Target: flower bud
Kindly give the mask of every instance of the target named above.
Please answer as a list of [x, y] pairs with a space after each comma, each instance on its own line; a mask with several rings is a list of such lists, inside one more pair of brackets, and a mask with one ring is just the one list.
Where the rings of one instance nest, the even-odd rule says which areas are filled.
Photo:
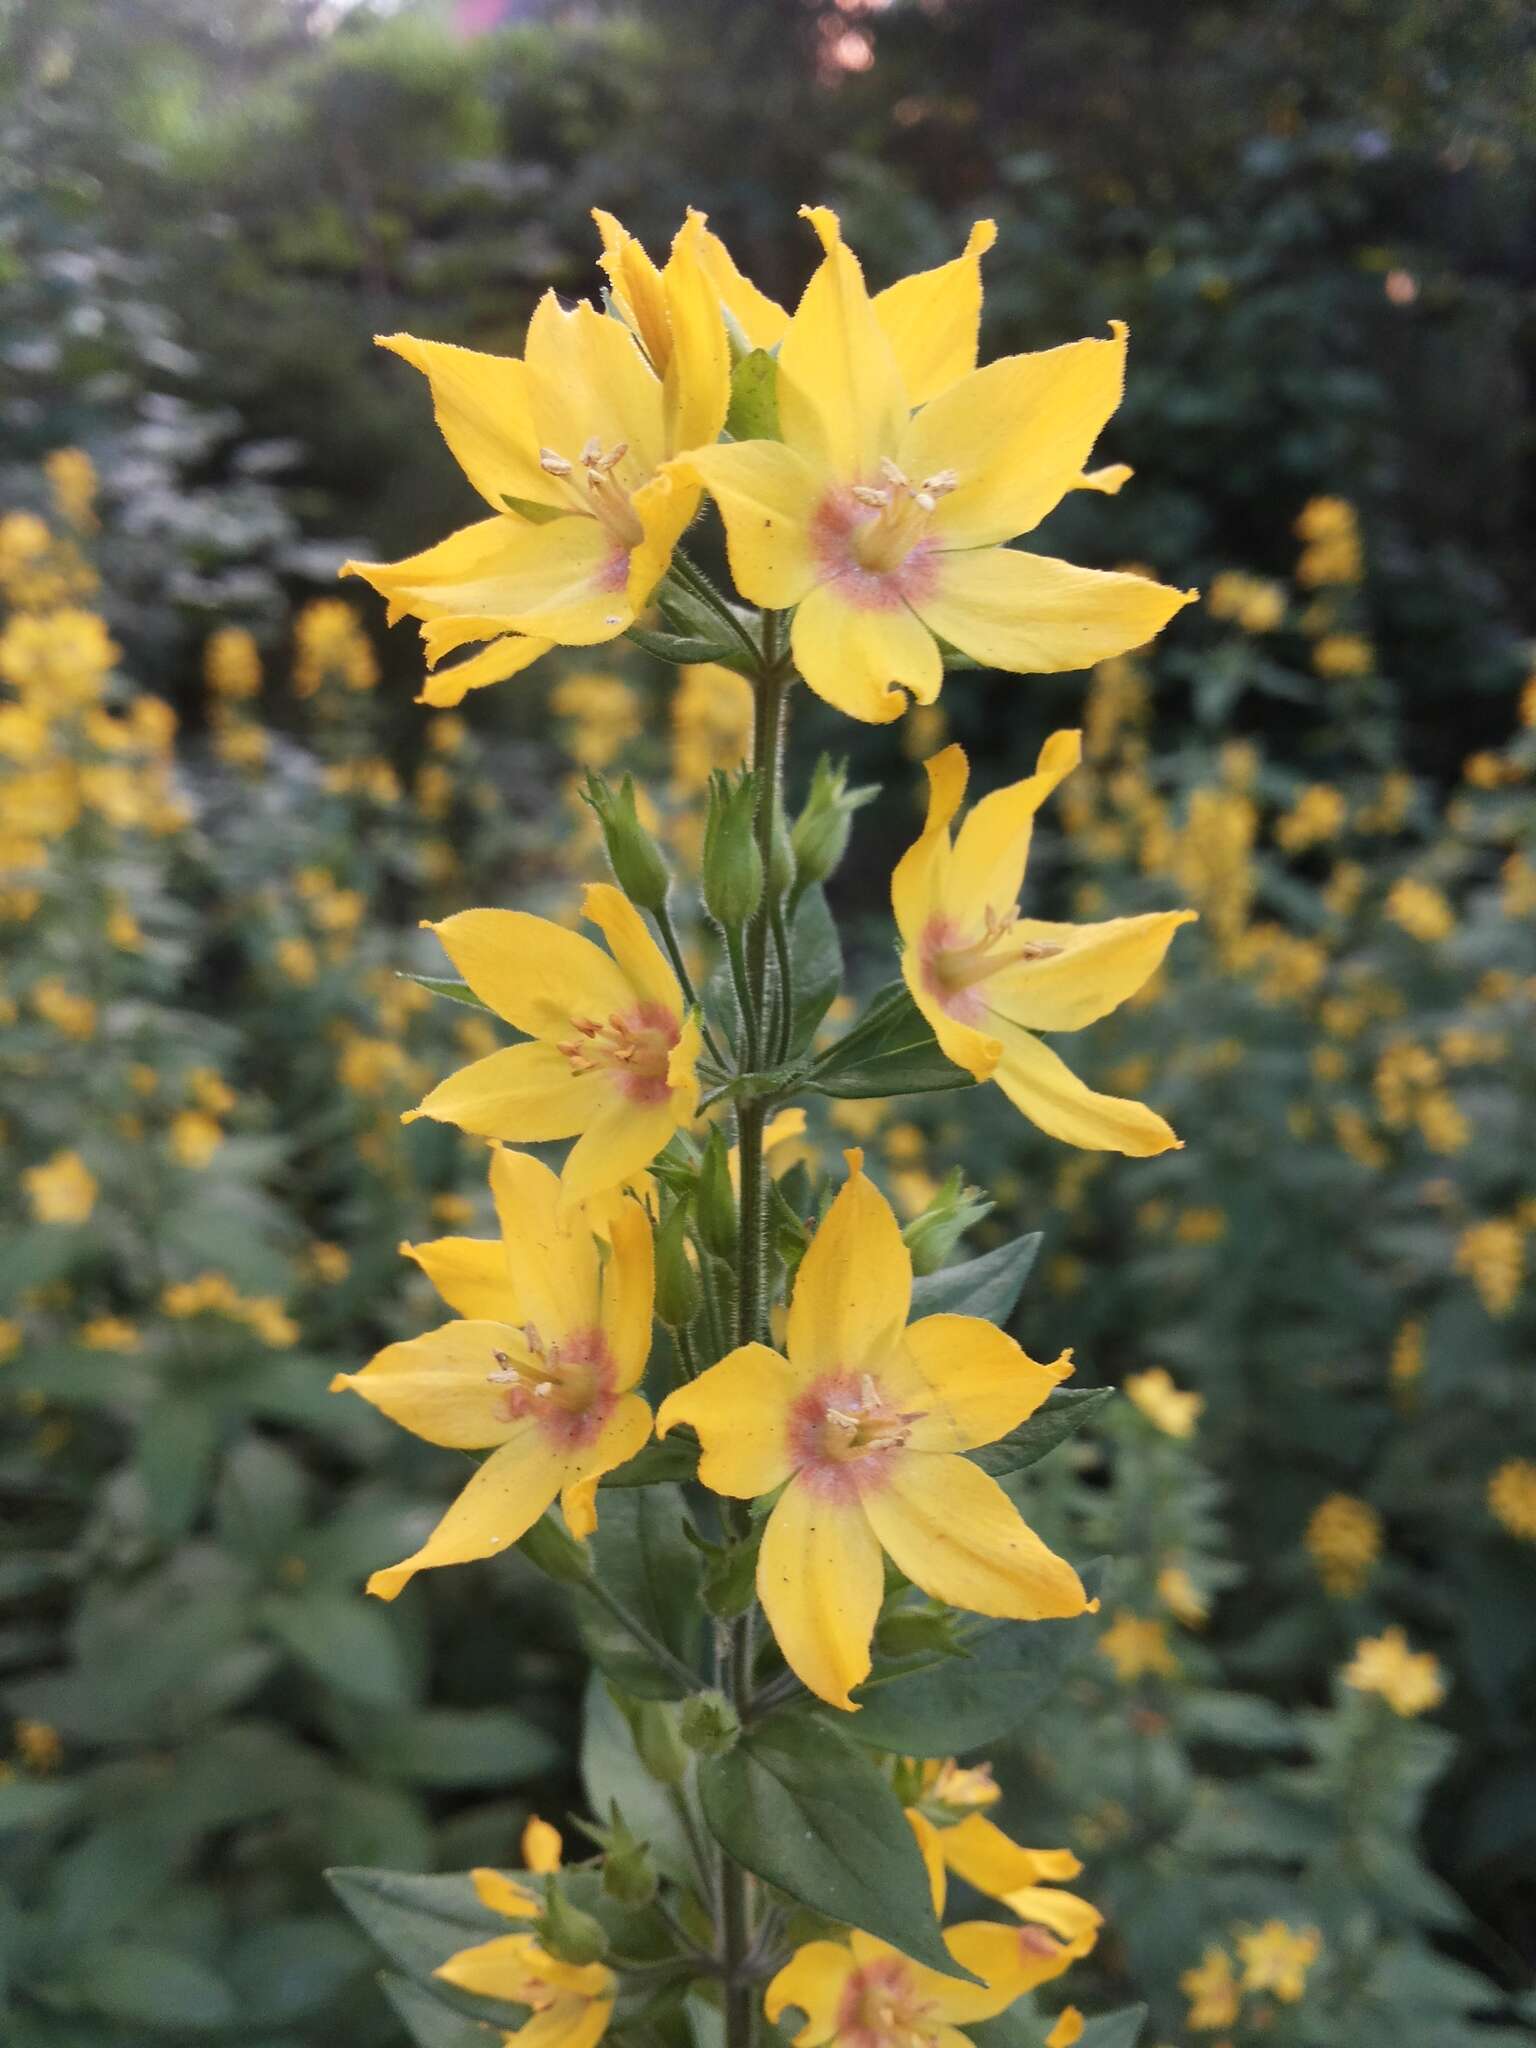
[[697, 1315], [701, 1302], [701, 1285], [694, 1261], [690, 1255], [687, 1237], [689, 1206], [687, 1200], [676, 1200], [663, 1221], [655, 1236], [655, 1313], [668, 1329], [676, 1330], [688, 1327]]
[[565, 1897], [558, 1876], [551, 1876], [547, 1881], [545, 1910], [535, 1923], [535, 1930], [544, 1947], [559, 1960], [578, 1967], [603, 1960], [610, 1944], [605, 1930], [593, 1916], [571, 1905]]
[[764, 885], [763, 863], [755, 832], [757, 781], [751, 772], [744, 773], [734, 785], [725, 773], [717, 770], [711, 779], [703, 852], [703, 893], [710, 915], [727, 930], [739, 929], [753, 918], [762, 900]]
[[794, 886], [797, 875], [797, 859], [794, 851], [788, 822], [782, 804], [775, 806], [770, 844], [768, 877], [770, 892], [775, 899], [785, 898]]
[[557, 1582], [575, 1584], [585, 1581], [590, 1574], [590, 1559], [583, 1545], [573, 1539], [550, 1511], [546, 1513], [518, 1540], [517, 1547], [538, 1569]]
[[680, 1718], [680, 1733], [685, 1744], [697, 1754], [707, 1757], [724, 1755], [734, 1747], [740, 1735], [740, 1722], [736, 1710], [722, 1694], [715, 1690], [692, 1695], [683, 1703]]
[[925, 1209], [904, 1226], [902, 1235], [912, 1258], [914, 1272], [921, 1276], [938, 1270], [950, 1256], [963, 1233], [988, 1214], [995, 1205], [977, 1189], [966, 1184], [960, 1167], [952, 1169]]
[[737, 1240], [737, 1205], [731, 1178], [728, 1152], [722, 1132], [715, 1126], [706, 1141], [695, 1194], [695, 1207], [700, 1238], [706, 1251], [728, 1261], [735, 1256]]
[[848, 789], [846, 761], [834, 763], [825, 753], [817, 762], [807, 800], [792, 828], [791, 841], [796, 863], [795, 887], [798, 892], [830, 876], [842, 861], [849, 839], [853, 813], [878, 793], [872, 785]]
[[668, 869], [658, 848], [638, 817], [633, 776], [626, 774], [616, 793], [603, 777], [589, 771], [582, 797], [597, 816], [615, 877], [626, 896], [641, 909], [657, 913], [665, 907], [670, 881]]
[[604, 1893], [622, 1905], [637, 1909], [648, 1905], [655, 1896], [658, 1886], [658, 1874], [647, 1843], [639, 1840], [625, 1822], [615, 1802], [610, 1827], [602, 1831], [601, 1840], [604, 1851], [602, 1886]]

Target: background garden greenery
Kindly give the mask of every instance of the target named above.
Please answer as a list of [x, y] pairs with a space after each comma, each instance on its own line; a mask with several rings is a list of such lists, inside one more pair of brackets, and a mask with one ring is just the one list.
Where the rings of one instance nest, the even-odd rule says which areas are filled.
[[[440, 965], [415, 921], [478, 900], [570, 913], [599, 847], [565, 780], [585, 765], [643, 773], [680, 863], [697, 847], [699, 788], [746, 740], [737, 679], [619, 657], [553, 662], [450, 715], [420, 710], [417, 646], [330, 580], [342, 556], [402, 553], [461, 520], [464, 491], [412, 375], [368, 340], [395, 327], [512, 352], [539, 289], [591, 290], [596, 202], [661, 248], [687, 203], [702, 205], [764, 287], [791, 299], [812, 261], [796, 204], [833, 200], [876, 280], [944, 258], [988, 216], [986, 354], [1132, 325], [1131, 382], [1103, 452], [1139, 472], [1117, 500], [1077, 494], [1053, 520], [1050, 551], [1205, 588], [1150, 657], [1042, 682], [953, 673], [938, 711], [871, 733], [802, 704], [795, 777], [828, 745], [881, 790], [834, 885], [855, 996], [890, 975], [887, 874], [915, 829], [921, 756], [958, 737], [991, 784], [1024, 772], [1049, 729], [1085, 724], [1087, 760], [1048, 809], [1030, 879], [1046, 915], [1094, 916], [1191, 901], [1203, 912], [1155, 994], [1073, 1048], [1086, 1076], [1167, 1111], [1188, 1149], [1144, 1165], [1063, 1152], [953, 1094], [884, 1115], [847, 1103], [806, 1134], [819, 1170], [857, 1137], [905, 1215], [920, 1214], [953, 1164], [998, 1201], [970, 1248], [1045, 1233], [1016, 1325], [1031, 1349], [1073, 1343], [1082, 1386], [1133, 1385], [1025, 1483], [1047, 1538], [1113, 1560], [1100, 1637], [1000, 1766], [1017, 1832], [1077, 1849], [1110, 1927], [1072, 1996], [1152, 2005], [1150, 2040], [1470, 2044], [1526, 2038], [1536, 1811], [1532, 1314], [1536, 826], [1530, 519], [1532, 46], [1517, 5], [839, 6], [804, 0], [530, 8], [472, 37], [432, 9], [62, 0], [0, 9], [0, 748], [4, 1185], [1, 1644], [11, 1757], [0, 1791], [0, 1859], [14, 1921], [5, 2037], [27, 2048], [187, 2039], [380, 2044], [401, 2036], [318, 1873], [331, 1862], [446, 1869], [505, 1861], [529, 1804], [558, 1816], [640, 1781], [621, 1715], [571, 1752], [589, 1656], [553, 1591], [518, 1559], [438, 1575], [388, 1611], [358, 1592], [368, 1569], [417, 1541], [459, 1475], [324, 1385], [433, 1311], [398, 1242], [488, 1225], [480, 1148], [397, 1113], [492, 1035], [399, 975]], [[1426, 1718], [1341, 1682], [1357, 1641], [1395, 1624], [1438, 1659], [1446, 1693]], [[1320, 1936], [1301, 1999], [1221, 1992], [1220, 1950], [1242, 1986], [1241, 1930], [1273, 1921]]]

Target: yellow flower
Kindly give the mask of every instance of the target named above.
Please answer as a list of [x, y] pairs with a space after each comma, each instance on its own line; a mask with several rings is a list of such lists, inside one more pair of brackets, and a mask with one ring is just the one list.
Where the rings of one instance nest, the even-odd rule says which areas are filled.
[[1536, 1542], [1536, 1461], [1519, 1457], [1506, 1460], [1490, 1477], [1487, 1487], [1487, 1500], [1490, 1511], [1508, 1533], [1523, 1541]]
[[1341, 791], [1331, 785], [1315, 784], [1302, 791], [1288, 812], [1279, 819], [1275, 828], [1276, 842], [1287, 852], [1298, 853], [1337, 836], [1347, 820], [1347, 802]]
[[988, 1897], [1005, 1904], [1026, 1926], [1018, 1932], [1022, 1946], [1050, 1967], [1052, 1977], [1095, 1947], [1104, 1918], [1092, 1904], [1059, 1886], [1080, 1874], [1083, 1865], [1068, 1849], [1036, 1850], [1020, 1846], [981, 1813], [972, 1811], [957, 1819], [928, 1793], [906, 1811], [928, 1869], [935, 1912], [942, 1916], [949, 1872]]
[[73, 993], [59, 977], [49, 976], [38, 980], [31, 992], [31, 1003], [37, 1014], [66, 1036], [79, 1041], [88, 1041], [95, 1035], [97, 1020], [96, 1007], [90, 999]]
[[1205, 1950], [1201, 1963], [1181, 1974], [1178, 1985], [1190, 2002], [1186, 2023], [1191, 2031], [1214, 2031], [1234, 2024], [1239, 2016], [1241, 1999], [1232, 1959], [1224, 1949], [1213, 1945]]
[[1524, 1252], [1523, 1233], [1517, 1220], [1507, 1218], [1491, 1218], [1465, 1228], [1457, 1242], [1454, 1255], [1455, 1271], [1469, 1276], [1488, 1314], [1499, 1319], [1511, 1313], [1519, 1298], [1523, 1283]]
[[1295, 1929], [1275, 1918], [1259, 1929], [1238, 1933], [1235, 1943], [1243, 1969], [1243, 1990], [1271, 1992], [1282, 2003], [1297, 2003], [1304, 1994], [1307, 1973], [1322, 1951], [1321, 1936], [1316, 1928]]
[[1164, 1433], [1177, 1438], [1188, 1439], [1194, 1432], [1206, 1402], [1201, 1394], [1179, 1389], [1165, 1368], [1157, 1367], [1128, 1377], [1124, 1383], [1124, 1391], [1136, 1407]]
[[1136, 575], [1089, 571], [999, 545], [1032, 528], [1083, 478], [1083, 463], [1122, 394], [1126, 329], [1116, 322], [1112, 337], [973, 368], [976, 330], [969, 265], [945, 266], [960, 281], [914, 288], [897, 345], [830, 210], [808, 208], [825, 253], [784, 333], [777, 357], [780, 439], [698, 447], [675, 468], [704, 482], [723, 513], [735, 585], [751, 602], [796, 610], [790, 637], [795, 664], [812, 689], [852, 717], [882, 723], [902, 715], [909, 691], [921, 704], [933, 702], [943, 681], [941, 638], [987, 666], [1028, 673], [1080, 668], [1148, 641], [1190, 597]]
[[1420, 1320], [1411, 1319], [1404, 1322], [1395, 1334], [1391, 1349], [1389, 1371], [1391, 1380], [1397, 1384], [1405, 1384], [1418, 1378], [1424, 1370], [1424, 1326]]
[[1412, 1653], [1405, 1634], [1399, 1626], [1388, 1627], [1380, 1637], [1359, 1640], [1352, 1660], [1341, 1674], [1344, 1683], [1355, 1690], [1379, 1694], [1399, 1716], [1414, 1717], [1433, 1710], [1444, 1700], [1446, 1685], [1437, 1660], [1431, 1652]]
[[293, 936], [280, 940], [275, 948], [274, 957], [276, 965], [285, 978], [298, 985], [305, 986], [313, 984], [319, 973], [319, 964], [313, 948], [309, 941], [302, 937]]
[[299, 613], [294, 630], [293, 688], [299, 697], [313, 696], [328, 679], [355, 693], [374, 689], [379, 679], [378, 661], [372, 645], [351, 606], [341, 598], [314, 599]]
[[1020, 918], [1017, 908], [1037, 809], [1080, 759], [1080, 734], [1060, 731], [1045, 743], [1034, 775], [975, 802], [951, 844], [950, 829], [964, 794], [969, 764], [958, 745], [947, 748], [926, 763], [931, 796], [925, 831], [894, 870], [892, 893], [906, 983], [948, 1057], [979, 1080], [994, 1079], [1019, 1111], [1052, 1136], [1080, 1147], [1149, 1157], [1179, 1143], [1163, 1119], [1139, 1103], [1093, 1093], [1035, 1033], [1077, 1030], [1114, 1010], [1157, 971], [1175, 930], [1195, 916], [1189, 911], [1160, 912], [1081, 926]]
[[247, 701], [259, 694], [262, 680], [261, 659], [255, 640], [247, 630], [234, 626], [223, 626], [214, 631], [205, 645], [203, 659], [204, 680], [211, 694], [227, 703]]
[[1274, 631], [1283, 621], [1287, 603], [1285, 591], [1279, 584], [1238, 571], [1225, 571], [1214, 578], [1207, 600], [1207, 608], [1213, 617], [1234, 620], [1246, 632], [1259, 636]]
[[22, 1719], [15, 1722], [14, 1737], [18, 1754], [29, 1769], [40, 1774], [57, 1769], [63, 1758], [64, 1748], [62, 1739], [57, 1729], [47, 1722], [33, 1719]]
[[138, 1350], [141, 1341], [138, 1329], [132, 1322], [116, 1315], [104, 1315], [93, 1319], [82, 1326], [79, 1334], [82, 1345], [89, 1349], [122, 1353], [129, 1353]]
[[1352, 1597], [1361, 1590], [1382, 1549], [1382, 1524], [1375, 1510], [1365, 1501], [1340, 1493], [1326, 1498], [1309, 1517], [1303, 1540], [1318, 1569], [1326, 1590], [1336, 1597]]
[[[504, 2043], [524, 2042], [526, 2048], [594, 2048], [608, 2027], [617, 1990], [616, 1976], [602, 1963], [571, 1965], [553, 1956], [533, 1933], [518, 1932], [495, 1937], [458, 1952], [434, 1972], [438, 1978], [464, 1992], [530, 2007], [532, 2016], [518, 2029], [501, 2033]], [[542, 1905], [534, 1893], [495, 1870], [479, 1868], [469, 1873], [477, 1896], [485, 1907], [512, 1920], [534, 1918]], [[537, 1874], [551, 1867], [529, 1861], [527, 1866]]]
[[78, 1153], [70, 1149], [55, 1154], [48, 1162], [26, 1169], [21, 1178], [34, 1218], [45, 1223], [78, 1224], [87, 1220], [92, 1213], [98, 1192], [98, 1182]]
[[24, 1338], [23, 1326], [13, 1318], [0, 1317], [0, 1363], [6, 1363], [19, 1352]]
[[686, 1011], [679, 984], [634, 906], [611, 884], [595, 884], [586, 889], [582, 915], [602, 931], [610, 950], [537, 916], [517, 911], [469, 910], [431, 927], [475, 994], [514, 1027], [529, 1034], [528, 1042], [499, 1050], [448, 1077], [405, 1120], [425, 1115], [481, 1136], [536, 1143], [577, 1136], [561, 1175], [562, 1200], [571, 1204], [626, 1183], [646, 1167], [678, 1128], [693, 1120], [699, 1094], [695, 1068], [701, 1041], [697, 1018]]
[[1411, 877], [1402, 877], [1393, 885], [1383, 906], [1385, 915], [1411, 936], [1424, 943], [1431, 943], [1447, 937], [1455, 925], [1454, 912], [1442, 892], [1432, 885]]
[[1032, 1414], [1070, 1370], [1069, 1358], [1037, 1365], [1005, 1333], [980, 1319], [942, 1314], [905, 1327], [912, 1287], [912, 1263], [891, 1207], [863, 1174], [861, 1152], [848, 1152], [849, 1174], [801, 1262], [787, 1318], [786, 1357], [756, 1342], [741, 1347], [667, 1399], [658, 1415], [659, 1434], [686, 1422], [704, 1445], [699, 1478], [717, 1493], [751, 1500], [783, 1488], [766, 1524], [758, 1565], [757, 1591], [786, 1661], [812, 1692], [841, 1709], [856, 1709], [849, 1692], [869, 1674], [871, 1636], [884, 1595], [883, 1551], [929, 1597], [976, 1612], [1025, 1620], [1081, 1614], [1089, 1606], [1078, 1575], [1029, 1529], [997, 1482], [960, 1453], [998, 1439]]
[[698, 505], [699, 488], [662, 465], [719, 434], [729, 400], [729, 353], [718, 301], [700, 260], [701, 222], [690, 220], [680, 232], [661, 280], [669, 357], [664, 372], [653, 365], [624, 324], [583, 303], [567, 312], [552, 291], [542, 297], [530, 321], [523, 360], [493, 356], [400, 334], [380, 340], [429, 377], [438, 426], [462, 469], [492, 507], [492, 516], [413, 557], [394, 564], [346, 563], [388, 599], [392, 619], [409, 613], [422, 621], [428, 666], [472, 642], [489, 642], [478, 655], [428, 679], [421, 700], [441, 707], [519, 671], [554, 644], [581, 646], [614, 640], [629, 628], [668, 569], [673, 549]]
[[1195, 1585], [1187, 1570], [1177, 1564], [1169, 1563], [1160, 1568], [1156, 1582], [1158, 1597], [1179, 1622], [1188, 1629], [1197, 1630], [1204, 1626], [1210, 1615], [1210, 1601]]
[[50, 452], [45, 459], [44, 466], [55, 504], [61, 516], [80, 533], [93, 531], [97, 524], [94, 506], [97, 484], [96, 470], [90, 457], [84, 450], [73, 447], [63, 447]]
[[1359, 634], [1334, 632], [1327, 634], [1317, 640], [1312, 650], [1312, 665], [1318, 675], [1327, 679], [1341, 679], [1369, 674], [1375, 662], [1375, 652], [1369, 640]]
[[1168, 1642], [1164, 1625], [1160, 1619], [1139, 1617], [1127, 1611], [1120, 1613], [1099, 1638], [1098, 1649], [1113, 1665], [1121, 1683], [1130, 1683], [1147, 1674], [1171, 1677], [1177, 1674], [1178, 1662]]
[[[400, 1564], [372, 1574], [369, 1591], [391, 1600], [418, 1570], [496, 1555], [523, 1535], [559, 1494], [572, 1533], [584, 1538], [595, 1526], [597, 1478], [635, 1455], [650, 1434], [651, 1410], [633, 1390], [647, 1363], [651, 1335], [653, 1268], [651, 1226], [638, 1203], [617, 1204], [610, 1218], [611, 1244], [607, 1256], [585, 1218], [562, 1220], [557, 1210], [558, 1183], [548, 1168], [526, 1155], [497, 1148], [492, 1155], [491, 1182], [503, 1243], [480, 1248], [471, 1319], [453, 1322], [423, 1337], [388, 1346], [359, 1373], [336, 1375], [332, 1389], [350, 1388], [417, 1435], [453, 1449], [492, 1451], [421, 1549]], [[467, 1298], [450, 1276], [442, 1291], [452, 1307]]]
[[172, 1153], [181, 1164], [193, 1170], [201, 1170], [209, 1164], [223, 1142], [223, 1133], [216, 1119], [202, 1110], [190, 1109], [178, 1113], [171, 1122], [169, 1136]]
[[968, 1922], [946, 1929], [943, 1940], [959, 1964], [984, 1981], [970, 1984], [915, 1963], [890, 1946], [855, 1928], [842, 1941], [818, 1940], [801, 1946], [767, 1986], [763, 2009], [772, 2023], [791, 2005], [806, 2014], [806, 2023], [791, 2039], [795, 2048], [964, 2048], [968, 2038], [957, 2027], [995, 2017], [1028, 1990], [1060, 1974], [1070, 1960], [1033, 1954], [1029, 1928], [1011, 1928], [997, 1922]]

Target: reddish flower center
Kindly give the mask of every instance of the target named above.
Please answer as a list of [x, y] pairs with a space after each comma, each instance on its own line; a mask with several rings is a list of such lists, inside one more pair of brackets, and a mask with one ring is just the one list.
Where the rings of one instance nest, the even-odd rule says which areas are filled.
[[800, 1395], [791, 1408], [788, 1427], [790, 1449], [801, 1476], [826, 1495], [843, 1499], [855, 1496], [863, 1487], [884, 1477], [892, 1455], [903, 1449], [920, 1412], [904, 1413], [886, 1395], [873, 1374], [840, 1372], [822, 1377]]
[[1009, 967], [1059, 956], [1063, 948], [1055, 943], [1019, 937], [1015, 931], [1020, 912], [1016, 905], [1000, 916], [988, 905], [980, 931], [967, 936], [955, 920], [939, 915], [929, 920], [919, 945], [924, 986], [948, 1014], [965, 1023], [978, 1023], [987, 1008], [981, 988], [992, 977]]
[[518, 1349], [493, 1352], [494, 1370], [487, 1374], [487, 1382], [498, 1390], [495, 1408], [500, 1419], [510, 1421], [533, 1418], [555, 1446], [569, 1450], [591, 1444], [616, 1406], [615, 1371], [604, 1333], [595, 1326], [579, 1329], [558, 1339], [549, 1339], [531, 1322], [517, 1331]]
[[880, 483], [836, 487], [825, 495], [812, 519], [810, 539], [826, 581], [835, 585], [843, 599], [861, 609], [890, 610], [930, 595], [938, 578], [939, 542], [930, 530], [931, 515], [939, 498], [955, 487], [954, 472], [943, 471], [914, 485], [890, 460], [882, 462]]
[[680, 1036], [680, 1019], [664, 1005], [645, 1001], [626, 1013], [613, 1012], [605, 1022], [574, 1016], [572, 1022], [576, 1036], [557, 1045], [574, 1074], [607, 1072], [627, 1099], [641, 1105], [655, 1105], [667, 1100], [669, 1057]]
[[923, 1997], [914, 1978], [900, 1958], [890, 1956], [863, 1965], [848, 1975], [839, 2005], [836, 2031], [838, 2040], [849, 2048], [925, 2048], [934, 2038], [942, 2022], [933, 2002]]

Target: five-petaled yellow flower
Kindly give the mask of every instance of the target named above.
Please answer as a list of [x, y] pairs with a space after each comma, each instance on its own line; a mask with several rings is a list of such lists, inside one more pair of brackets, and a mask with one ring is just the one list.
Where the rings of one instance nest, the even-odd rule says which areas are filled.
[[[594, 2048], [609, 2025], [617, 1989], [615, 1974], [600, 1962], [574, 1966], [553, 1956], [534, 1933], [517, 1932], [495, 1937], [456, 1953], [433, 1974], [461, 1991], [531, 2007], [532, 2015], [519, 2029], [502, 2034], [503, 2041], [524, 2048]], [[534, 1918], [542, 1903], [534, 1892], [494, 1869], [478, 1868], [469, 1873], [478, 1898], [485, 1907], [512, 1920]], [[522, 1837], [527, 1869], [542, 1875], [560, 1867], [559, 1837], [546, 1823], [533, 1819]]]
[[785, 1660], [808, 1688], [833, 1705], [854, 1711], [850, 1692], [870, 1671], [870, 1643], [884, 1592], [882, 1549], [930, 1597], [983, 1614], [1029, 1620], [1078, 1615], [1089, 1605], [1078, 1575], [1031, 1531], [997, 1482], [961, 1453], [1004, 1436], [1037, 1409], [1071, 1368], [1066, 1356], [1049, 1366], [1034, 1362], [1003, 1331], [980, 1319], [944, 1313], [906, 1326], [912, 1287], [911, 1259], [890, 1205], [863, 1174], [861, 1152], [848, 1152], [849, 1175], [800, 1264], [787, 1319], [786, 1357], [756, 1342], [741, 1347], [666, 1399], [657, 1417], [660, 1434], [683, 1422], [696, 1429], [703, 1447], [699, 1478], [719, 1494], [752, 1499], [783, 1489], [767, 1520], [757, 1570], [757, 1591]]
[[1035, 1033], [1073, 1031], [1099, 1020], [1140, 989], [1160, 965], [1176, 929], [1196, 915], [1184, 909], [1079, 925], [1021, 918], [1018, 905], [1037, 808], [1081, 759], [1081, 735], [1062, 730], [1045, 742], [1033, 775], [975, 802], [953, 839], [949, 830], [964, 796], [969, 766], [962, 748], [950, 745], [926, 763], [931, 793], [926, 828], [893, 872], [892, 892], [905, 980], [947, 1057], [980, 1080], [994, 1079], [1021, 1113], [1053, 1137], [1082, 1148], [1150, 1157], [1179, 1143], [1166, 1121], [1141, 1104], [1092, 1092]]
[[701, 258], [702, 218], [683, 227], [647, 309], [649, 359], [629, 327], [583, 302], [568, 310], [548, 291], [531, 316], [523, 359], [492, 355], [400, 334], [379, 340], [428, 375], [438, 426], [467, 477], [492, 508], [492, 515], [415, 556], [391, 564], [350, 562], [343, 570], [363, 576], [389, 603], [391, 621], [409, 614], [422, 621], [429, 668], [470, 643], [488, 643], [473, 657], [428, 679], [422, 700], [442, 706], [520, 671], [554, 644], [590, 646], [625, 633], [666, 572], [674, 547], [698, 505], [698, 486], [663, 465], [721, 431], [729, 399], [729, 352], [717, 293]]
[[[1026, 674], [1081, 668], [1144, 644], [1192, 597], [1137, 575], [1086, 570], [1002, 545], [1035, 527], [1083, 477], [1083, 464], [1123, 391], [1125, 331], [1036, 354], [1009, 357], [945, 380], [967, 338], [974, 349], [967, 259], [952, 267], [968, 294], [960, 319], [943, 271], [908, 280], [913, 346], [898, 350], [829, 209], [804, 209], [826, 251], [778, 345], [778, 439], [695, 446], [669, 472], [702, 480], [721, 509], [735, 585], [753, 604], [796, 609], [790, 643], [796, 666], [812, 689], [851, 716], [878, 723], [901, 716], [908, 691], [922, 704], [934, 701], [943, 681], [942, 640], [984, 665]], [[926, 341], [944, 369], [913, 381], [910, 365]]]
[[699, 1020], [686, 1008], [679, 982], [633, 905], [611, 884], [593, 884], [585, 892], [582, 915], [601, 930], [610, 950], [531, 913], [485, 909], [461, 912], [431, 927], [475, 995], [529, 1039], [485, 1056], [441, 1082], [405, 1120], [427, 1116], [477, 1135], [528, 1144], [578, 1137], [561, 1171], [561, 1200], [568, 1205], [590, 1200], [639, 1176], [678, 1128], [692, 1121], [698, 1101], [696, 1063], [701, 1043]]
[[398, 1565], [373, 1573], [367, 1590], [392, 1600], [417, 1571], [498, 1555], [524, 1534], [559, 1495], [571, 1533], [584, 1538], [596, 1525], [595, 1493], [599, 1477], [634, 1456], [650, 1435], [651, 1409], [633, 1390], [644, 1371], [650, 1349], [654, 1281], [651, 1225], [637, 1202], [619, 1203], [604, 1223], [610, 1240], [604, 1247], [584, 1217], [560, 1214], [554, 1173], [530, 1156], [497, 1148], [491, 1157], [491, 1186], [502, 1234], [500, 1284], [485, 1259], [456, 1252], [436, 1264], [425, 1246], [418, 1255], [451, 1304], [474, 1313], [421, 1337], [387, 1346], [360, 1373], [336, 1375], [331, 1388], [353, 1390], [413, 1433], [450, 1449], [491, 1451], [422, 1548]]

